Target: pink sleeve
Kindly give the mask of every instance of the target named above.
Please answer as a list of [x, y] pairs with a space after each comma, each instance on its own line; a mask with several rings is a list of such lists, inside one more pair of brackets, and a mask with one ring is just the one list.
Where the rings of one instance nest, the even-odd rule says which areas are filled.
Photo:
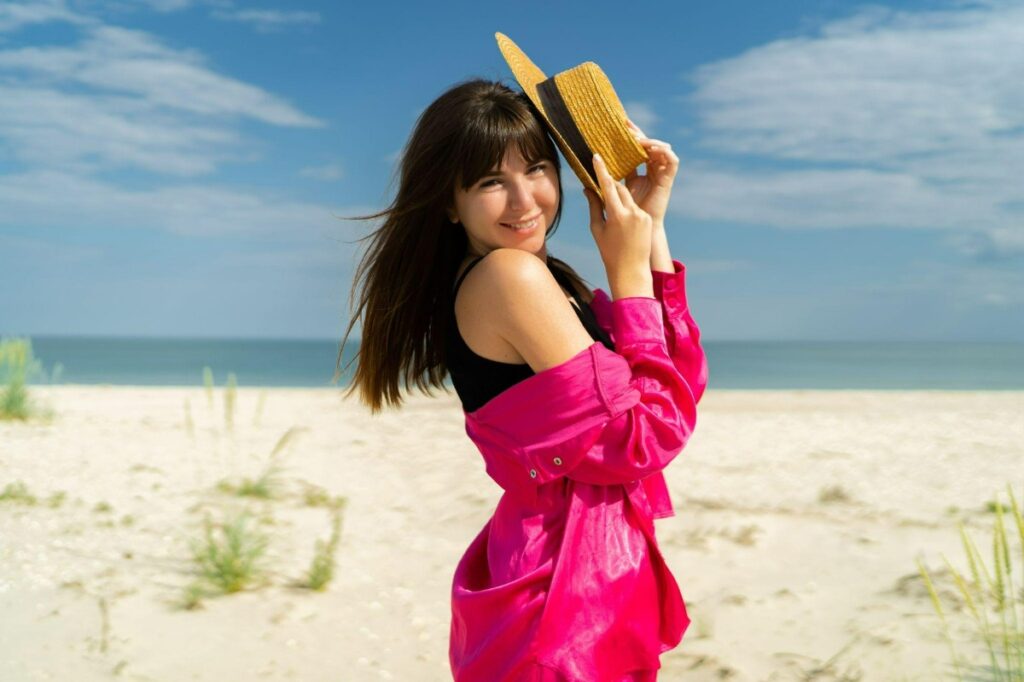
[[[693, 390], [696, 400], [700, 401], [708, 382], [708, 369], [706, 356], [700, 342], [700, 330], [689, 310], [685, 285], [686, 269], [682, 262], [673, 259], [674, 273], [652, 270], [654, 295], [661, 305], [668, 352], [673, 362]], [[596, 288], [591, 306], [599, 325], [615, 340], [611, 317], [611, 300], [603, 290]]]
[[586, 483], [600, 485], [620, 484], [644, 478], [665, 468], [684, 447], [696, 425], [696, 402], [693, 391], [676, 368], [667, 350], [660, 303], [653, 297], [628, 297], [611, 302], [612, 327], [616, 345], [616, 354], [596, 343], [592, 379], [596, 402], [582, 396], [574, 402], [579, 406], [590, 406], [590, 414], [576, 414], [568, 428], [549, 431], [546, 438], [522, 444], [522, 454], [541, 478], [549, 479], [561, 475]]

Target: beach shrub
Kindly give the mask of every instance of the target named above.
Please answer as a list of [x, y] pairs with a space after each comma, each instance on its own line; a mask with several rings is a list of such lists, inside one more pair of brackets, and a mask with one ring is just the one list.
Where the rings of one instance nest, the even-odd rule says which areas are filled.
[[27, 487], [21, 480], [16, 482], [7, 484], [0, 493], [0, 502], [8, 502], [27, 505], [35, 505], [38, 501], [36, 497], [30, 493]]
[[0, 340], [0, 413], [0, 419], [13, 420], [27, 420], [40, 412], [31, 399], [27, 386], [34, 376], [42, 373], [41, 363], [34, 358], [30, 338], [9, 338], [5, 337]]
[[218, 525], [219, 537], [215, 535], [213, 524], [209, 518], [204, 519], [204, 535], [202, 540], [190, 542], [193, 558], [199, 573], [199, 581], [186, 589], [192, 597], [211, 593], [207, 586], [220, 593], [234, 593], [253, 585], [264, 576], [265, 570], [262, 564], [269, 540], [257, 530], [249, 527], [249, 515], [243, 512], [227, 522]]
[[[992, 566], [988, 567], [961, 521], [959, 529], [970, 575], [958, 571], [942, 556], [972, 622], [974, 639], [967, 645], [979, 649], [986, 662], [974, 661], [975, 655], [971, 653], [962, 659], [958, 654], [945, 609], [929, 573], [918, 560], [918, 568], [926, 586], [934, 608], [939, 617], [958, 679], [1024, 682], [1024, 590], [1017, 585], [1024, 585], [1024, 519], [1011, 487], [1007, 486], [1011, 507], [1007, 510], [997, 498], [991, 506], [995, 514], [992, 536]], [[1014, 528], [1008, 529], [1003, 517], [1006, 510], [1010, 512]], [[948, 616], [964, 612], [959, 609], [951, 609]], [[1014, 537], [1020, 546], [1015, 549], [1011, 547]]]

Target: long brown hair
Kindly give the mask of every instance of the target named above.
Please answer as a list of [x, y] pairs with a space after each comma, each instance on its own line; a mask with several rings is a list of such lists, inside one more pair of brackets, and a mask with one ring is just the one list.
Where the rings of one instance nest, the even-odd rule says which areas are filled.
[[[361, 401], [376, 415], [385, 401], [397, 408], [402, 402], [398, 379], [404, 377], [406, 389], [413, 384], [432, 397], [430, 387], [443, 388], [448, 369], [445, 348], [451, 325], [452, 289], [459, 266], [467, 252], [468, 240], [462, 225], [449, 222], [447, 210], [453, 207], [456, 186], [468, 189], [490, 170], [499, 166], [509, 145], [514, 143], [528, 164], [544, 158], [552, 162], [559, 179], [559, 207], [546, 236], [555, 233], [562, 212], [561, 169], [557, 150], [532, 102], [524, 95], [497, 81], [474, 79], [460, 82], [443, 93], [422, 112], [401, 155], [398, 170], [401, 179], [395, 198], [385, 210], [371, 215], [352, 217], [356, 220], [386, 219], [378, 229], [358, 241], [372, 240], [357, 268], [349, 301], [350, 311], [357, 289], [361, 289], [358, 308], [352, 317], [339, 348], [334, 381], [338, 381], [343, 349], [357, 319], [363, 318], [360, 349], [345, 367], [358, 360], [354, 378], [344, 397], [359, 389]], [[581, 295], [590, 290], [570, 266], [548, 254], [548, 262], [563, 273]]]

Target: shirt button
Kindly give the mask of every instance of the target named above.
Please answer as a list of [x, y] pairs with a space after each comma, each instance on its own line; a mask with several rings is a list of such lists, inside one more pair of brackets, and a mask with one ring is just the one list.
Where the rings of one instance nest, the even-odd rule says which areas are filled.
[[553, 463], [556, 465], [561, 465], [562, 463], [562, 461], [560, 457], [556, 457], [553, 459]]
[[530, 473], [531, 478], [536, 478], [537, 474], [537, 473], [536, 469], [532, 469], [531, 468]]
[[670, 291], [676, 289], [676, 280], [669, 279], [664, 282], [664, 289]]

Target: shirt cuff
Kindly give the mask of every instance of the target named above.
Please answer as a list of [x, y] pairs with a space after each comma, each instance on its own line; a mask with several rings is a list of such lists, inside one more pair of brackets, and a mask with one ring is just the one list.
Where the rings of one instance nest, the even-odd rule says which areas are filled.
[[620, 349], [635, 343], [665, 343], [665, 329], [660, 302], [654, 297], [626, 297], [613, 300], [611, 304], [612, 325], [616, 348]]
[[664, 303], [667, 310], [672, 313], [680, 314], [689, 309], [686, 296], [685, 277], [686, 272], [685, 265], [680, 261], [673, 259], [674, 273], [669, 273], [652, 270], [653, 286], [655, 297]]

